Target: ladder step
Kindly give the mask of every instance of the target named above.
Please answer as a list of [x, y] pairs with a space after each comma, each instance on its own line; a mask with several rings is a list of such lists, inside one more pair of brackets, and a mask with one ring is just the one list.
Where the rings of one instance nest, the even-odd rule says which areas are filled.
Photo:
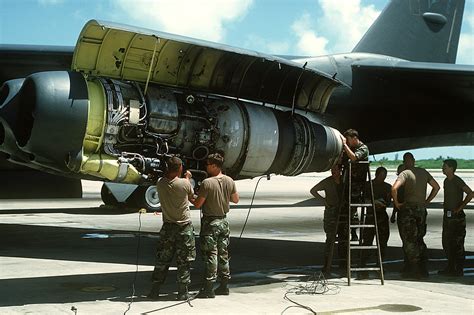
[[358, 267], [356, 268], [350, 268], [351, 271], [379, 271], [382, 269], [378, 267]]
[[356, 246], [352, 245], [351, 244], [350, 249], [358, 249], [362, 250], [369, 249], [376, 249], [379, 248], [375, 245], [370, 245], [366, 246], [362, 245]]
[[[362, 239], [353, 242], [351, 235], [357, 228], [358, 232], [362, 232], [364, 228], [373, 229], [372, 231], [377, 232], [376, 207], [374, 200], [374, 192], [372, 182], [371, 173], [369, 167], [370, 161], [363, 161], [353, 162], [349, 161], [349, 168], [344, 170], [344, 178], [349, 178], [349, 183], [344, 182], [344, 188], [343, 193], [346, 197], [345, 202], [340, 205], [337, 212], [337, 226], [336, 233], [342, 227], [350, 234], [343, 238], [340, 237], [340, 232], [337, 238], [331, 244], [331, 253], [326, 262], [331, 266], [333, 259], [332, 252], [336, 243], [340, 245], [348, 246], [347, 266], [349, 275], [347, 277], [348, 285], [350, 285], [351, 279], [350, 273], [353, 272], [363, 271], [365, 276], [365, 271], [377, 271], [383, 286], [384, 282], [383, 267], [381, 260], [380, 244], [378, 244], [378, 236], [376, 236], [376, 245], [364, 245]], [[353, 265], [358, 267], [352, 268], [351, 259], [359, 254], [364, 252], [353, 252], [353, 250], [377, 250], [378, 263], [364, 264], [362, 263]], [[368, 166], [355, 169], [355, 171], [364, 170], [365, 174], [365, 181], [369, 182], [370, 195], [367, 195], [365, 191], [359, 191], [359, 182], [350, 182], [353, 174], [352, 163], [357, 164], [364, 164]], [[353, 218], [353, 214], [354, 210], [360, 211], [360, 217]], [[375, 252], [366, 252], [370, 254]], [[358, 188], [355, 190], [350, 188]]]
[[352, 225], [351, 223], [350, 228], [364, 227], [375, 228], [375, 225], [373, 224], [366, 224]]

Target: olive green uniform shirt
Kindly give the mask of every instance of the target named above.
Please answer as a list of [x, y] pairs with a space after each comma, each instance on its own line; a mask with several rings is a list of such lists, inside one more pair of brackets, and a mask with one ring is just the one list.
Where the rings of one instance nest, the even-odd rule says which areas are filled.
[[389, 205], [391, 198], [391, 185], [385, 182], [378, 182], [374, 180], [372, 180], [373, 192], [374, 196], [374, 200], [376, 204], [376, 209], [379, 210], [385, 210], [388, 205]]
[[398, 179], [400, 183], [404, 186], [404, 203], [414, 205], [420, 206], [424, 206], [426, 201], [427, 184], [433, 179], [432, 175], [423, 168], [415, 167], [410, 169], [405, 170], [399, 174]]
[[314, 186], [310, 191], [314, 196], [316, 192], [321, 191], [325, 191], [325, 201], [329, 208], [338, 207], [339, 203], [342, 184], [337, 184], [334, 178], [331, 176], [324, 179]]
[[460, 206], [463, 201], [463, 197], [464, 193], [463, 188], [468, 185], [464, 182], [461, 178], [456, 175], [450, 180], [447, 177], [444, 181], [444, 209], [449, 210], [453, 210]]
[[[352, 166], [352, 180], [357, 183], [366, 182], [366, 176], [368, 168], [368, 164], [358, 164], [354, 163]], [[369, 154], [369, 150], [367, 146], [363, 143], [360, 140], [358, 146], [351, 148], [356, 158], [356, 161], [367, 161]], [[342, 160], [345, 172], [348, 172], [349, 168], [349, 159], [345, 151]]]
[[207, 178], [203, 181], [199, 190], [199, 197], [205, 198], [205, 201], [202, 207], [202, 211], [204, 216], [223, 216], [229, 212], [229, 204], [231, 195], [237, 192], [236, 188], [235, 183], [231, 177], [224, 175], [220, 176]]
[[184, 225], [191, 222], [188, 197], [193, 197], [194, 192], [191, 184], [188, 179], [178, 178], [174, 178], [171, 180], [165, 177], [161, 177], [157, 182], [157, 188], [162, 210], [163, 222], [174, 223], [181, 225]]

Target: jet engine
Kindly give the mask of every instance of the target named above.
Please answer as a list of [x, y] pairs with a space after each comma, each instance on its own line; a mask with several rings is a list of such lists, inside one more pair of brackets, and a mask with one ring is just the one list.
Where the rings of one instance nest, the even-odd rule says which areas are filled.
[[222, 152], [225, 158], [226, 173], [235, 178], [247, 178], [273, 173], [291, 176], [306, 172], [319, 172], [327, 170], [336, 162], [342, 149], [339, 131], [314, 121], [288, 109], [284, 111], [257, 103], [208, 94], [201, 94], [155, 84], [146, 85], [138, 82], [84, 75], [78, 72], [54, 71], [36, 73], [24, 79], [5, 82], [0, 93], [0, 150], [8, 154], [13, 161], [51, 172], [86, 178], [117, 182], [138, 184], [155, 177], [163, 171], [168, 157], [176, 155], [182, 159], [186, 168], [194, 172], [198, 179], [205, 177], [204, 166], [207, 155], [214, 152]]

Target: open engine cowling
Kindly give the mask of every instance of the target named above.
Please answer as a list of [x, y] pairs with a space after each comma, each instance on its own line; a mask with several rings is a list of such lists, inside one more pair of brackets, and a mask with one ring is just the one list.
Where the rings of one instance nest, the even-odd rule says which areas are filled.
[[273, 173], [293, 176], [301, 173], [328, 170], [337, 160], [342, 149], [340, 135], [337, 130], [312, 121], [302, 115], [279, 110], [258, 104], [211, 95], [204, 95], [150, 84], [146, 89], [142, 83], [95, 77], [85, 78], [80, 72], [38, 72], [23, 81], [5, 83], [0, 94], [1, 136], [0, 150], [9, 154], [12, 159], [34, 164], [47, 170], [86, 175], [105, 180], [128, 183], [138, 183], [150, 172], [162, 169], [167, 157], [178, 154], [185, 163], [186, 168], [199, 172], [204, 171], [204, 162], [208, 154], [218, 151], [224, 152], [226, 173], [237, 178], [246, 178]]

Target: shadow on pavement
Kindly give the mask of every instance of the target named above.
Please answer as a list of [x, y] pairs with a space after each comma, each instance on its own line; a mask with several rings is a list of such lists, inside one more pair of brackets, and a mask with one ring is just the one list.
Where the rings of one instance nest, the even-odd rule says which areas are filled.
[[[0, 257], [16, 257], [58, 260], [64, 261], [64, 270], [68, 270], [67, 261], [130, 264], [130, 272], [118, 272], [108, 273], [104, 266], [96, 267], [97, 274], [76, 274], [72, 275], [22, 278], [2, 279], [0, 289], [0, 306], [15, 306], [27, 304], [56, 303], [72, 303], [84, 301], [106, 300], [127, 302], [132, 290], [132, 282], [136, 275], [135, 289], [138, 296], [146, 294], [150, 287], [151, 271], [140, 271], [135, 275], [135, 264], [137, 260], [137, 251], [139, 265], [153, 266], [156, 241], [156, 235], [151, 233], [141, 234], [139, 249], [138, 246], [138, 234], [134, 231], [97, 230], [10, 224], [0, 224], [0, 237], [2, 241], [0, 249]], [[323, 261], [323, 243], [318, 242], [274, 240], [268, 239], [232, 238], [230, 247], [232, 272], [231, 289], [251, 293], [256, 285], [297, 281], [302, 281], [318, 273]], [[461, 278], [445, 278], [435, 275], [435, 271], [444, 268], [444, 254], [441, 250], [429, 249], [428, 256], [433, 259], [428, 266], [432, 276], [422, 282], [456, 282], [467, 285], [474, 285], [474, 277], [468, 276]], [[402, 266], [402, 253], [400, 248], [389, 247], [384, 265], [386, 280], [401, 280], [398, 272]], [[203, 266], [198, 250], [198, 258], [193, 265], [191, 290], [197, 291], [200, 285]], [[170, 269], [163, 293], [170, 294], [163, 299], [174, 300], [176, 271]], [[30, 271], [36, 267], [34, 261], [25, 261], [23, 265], [14, 268], [26, 268]], [[107, 234], [108, 238], [83, 238], [92, 234]]]

